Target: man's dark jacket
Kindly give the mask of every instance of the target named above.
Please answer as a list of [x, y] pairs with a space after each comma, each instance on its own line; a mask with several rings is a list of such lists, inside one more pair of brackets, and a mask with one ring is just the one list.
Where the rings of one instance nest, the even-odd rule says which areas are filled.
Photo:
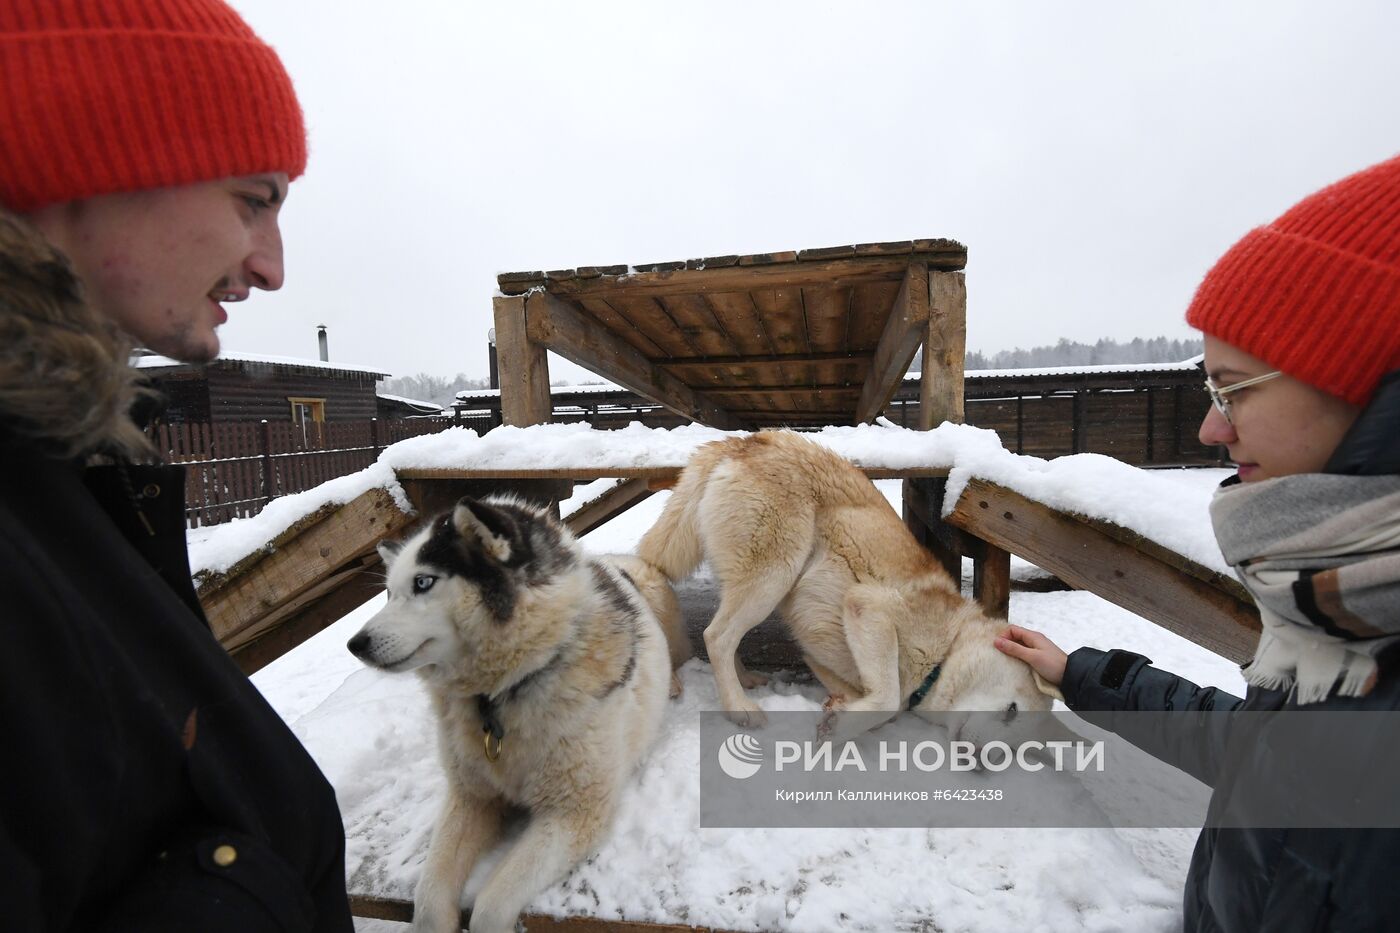
[[[16, 334], [33, 331], [10, 317], [0, 355], [9, 354], [0, 399], [0, 764], [0, 928], [18, 931], [199, 931], [204, 932], [351, 931], [344, 881], [344, 837], [333, 790], [296, 738], [219, 646], [208, 628], [190, 583], [183, 512], [183, 472], [180, 467], [92, 466], [46, 454], [26, 430], [13, 430], [23, 385], [15, 376]], [[0, 316], [20, 313], [14, 306], [13, 277], [0, 292]]]

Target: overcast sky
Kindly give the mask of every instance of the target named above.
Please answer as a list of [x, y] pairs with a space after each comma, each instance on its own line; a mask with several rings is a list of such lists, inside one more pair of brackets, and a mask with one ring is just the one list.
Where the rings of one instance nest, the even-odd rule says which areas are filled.
[[[486, 375], [486, 338], [497, 272], [657, 261], [927, 237], [954, 237], [968, 246], [968, 348], [988, 352], [1070, 339], [1190, 336], [1183, 310], [1205, 270], [1235, 239], [1321, 185], [1400, 151], [1400, 4], [1389, 2], [1148, 2], [666, 3], [403, 0], [231, 0], [263, 38], [278, 49], [298, 89], [310, 131], [310, 164], [282, 212], [288, 284], [233, 307], [222, 337], [229, 351], [315, 357], [315, 324], [328, 324], [332, 359], [401, 374]], [[584, 372], [554, 360], [552, 376], [577, 380]]]

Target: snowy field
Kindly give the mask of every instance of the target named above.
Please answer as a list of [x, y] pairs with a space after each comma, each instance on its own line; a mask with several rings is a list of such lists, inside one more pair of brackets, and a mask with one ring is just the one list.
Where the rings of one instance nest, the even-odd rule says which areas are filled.
[[[693, 659], [683, 670], [684, 694], [673, 702], [656, 748], [630, 788], [610, 839], [596, 855], [532, 904], [530, 911], [702, 925], [738, 930], [843, 931], [1172, 930], [1179, 929], [1182, 882], [1196, 834], [1193, 830], [701, 830], [698, 825], [699, 710], [719, 708], [709, 666]], [[350, 885], [354, 892], [410, 899], [426, 851], [442, 785], [425, 694], [414, 676], [385, 674], [365, 668], [344, 649], [345, 642], [383, 603], [382, 595], [255, 675], [252, 679], [310, 750], [336, 788], [346, 823]], [[1222, 566], [1203, 513], [1212, 488], [1227, 473], [1217, 470], [1146, 473], [1099, 458], [1063, 458], [1052, 463], [1017, 457], [1022, 473], [1061, 478], [1038, 499], [1080, 494], [1108, 511], [1133, 515], [1129, 524], [1212, 566]], [[1193, 680], [1242, 694], [1244, 684], [1236, 665], [1086, 592], [1014, 593], [1009, 607], [1013, 622], [1043, 630], [1068, 651], [1082, 645], [1130, 648]], [[661, 492], [582, 540], [595, 553], [631, 551], [665, 503]], [[803, 672], [792, 672], [751, 693], [764, 709], [816, 709], [825, 695]], [[407, 928], [383, 921], [357, 921], [359, 930], [387, 933]], [[1013, 577], [1034, 577], [1036, 569], [1013, 561]], [[897, 508], [899, 483], [878, 483]], [[702, 589], [713, 585], [703, 572], [685, 586]], [[206, 555], [225, 547], [216, 541], [203, 542]], [[992, 457], [978, 475], [1002, 469]], [[575, 503], [598, 491], [581, 489]]]

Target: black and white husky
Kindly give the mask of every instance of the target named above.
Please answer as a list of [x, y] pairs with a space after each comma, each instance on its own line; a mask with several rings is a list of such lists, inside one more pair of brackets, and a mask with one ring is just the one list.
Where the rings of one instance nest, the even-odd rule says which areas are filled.
[[666, 577], [637, 557], [591, 558], [549, 512], [506, 496], [464, 500], [396, 547], [380, 545], [387, 570], [388, 604], [349, 641], [348, 648], [367, 664], [391, 672], [416, 670], [429, 689], [438, 724], [439, 753], [447, 776], [447, 792], [415, 895], [414, 930], [441, 933], [458, 930], [462, 890], [478, 857], [498, 841], [507, 810], [525, 809], [529, 823], [481, 887], [471, 913], [471, 933], [511, 931], [527, 903], [597, 849], [609, 829], [621, 789], [652, 743], [663, 715], [675, 668], [690, 655], [678, 606]]

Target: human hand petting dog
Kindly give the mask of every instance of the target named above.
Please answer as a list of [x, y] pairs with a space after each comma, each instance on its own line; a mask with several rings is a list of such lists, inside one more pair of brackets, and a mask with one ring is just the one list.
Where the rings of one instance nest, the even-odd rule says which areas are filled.
[[1007, 631], [994, 640], [995, 647], [1002, 652], [1027, 664], [1047, 683], [1058, 688], [1063, 679], [1067, 662], [1067, 654], [1041, 632], [1010, 625]]

